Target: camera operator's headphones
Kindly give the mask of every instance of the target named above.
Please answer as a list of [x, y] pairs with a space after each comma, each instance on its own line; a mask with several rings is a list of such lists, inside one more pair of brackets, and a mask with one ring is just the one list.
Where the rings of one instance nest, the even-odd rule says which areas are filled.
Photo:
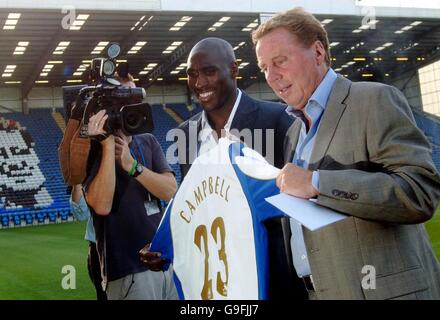
[[121, 78], [127, 78], [129, 73], [129, 64], [126, 62], [120, 62], [116, 68], [117, 75]]

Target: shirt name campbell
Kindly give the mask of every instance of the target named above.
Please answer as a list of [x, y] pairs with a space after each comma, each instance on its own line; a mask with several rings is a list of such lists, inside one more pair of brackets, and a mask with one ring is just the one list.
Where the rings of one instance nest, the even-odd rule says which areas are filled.
[[179, 214], [182, 219], [189, 224], [191, 221], [191, 217], [197, 209], [200, 204], [211, 195], [215, 195], [219, 196], [228, 202], [228, 193], [230, 189], [230, 185], [225, 179], [218, 176], [214, 177], [210, 176], [202, 180], [201, 182], [193, 192], [194, 196], [192, 199], [184, 199], [187, 206], [187, 210], [181, 210]]

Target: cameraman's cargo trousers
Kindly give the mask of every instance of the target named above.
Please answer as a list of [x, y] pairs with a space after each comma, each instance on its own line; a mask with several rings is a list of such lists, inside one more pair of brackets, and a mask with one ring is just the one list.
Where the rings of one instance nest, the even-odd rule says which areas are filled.
[[106, 291], [108, 300], [178, 300], [178, 294], [173, 279], [173, 271], [171, 265], [167, 271], [158, 271], [158, 272], [149, 270], [142, 272], [131, 274], [116, 280], [108, 282]]

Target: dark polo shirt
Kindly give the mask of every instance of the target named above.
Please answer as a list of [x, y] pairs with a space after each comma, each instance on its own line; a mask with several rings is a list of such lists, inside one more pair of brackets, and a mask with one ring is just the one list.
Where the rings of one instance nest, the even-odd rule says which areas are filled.
[[[162, 212], [147, 215], [146, 202], [156, 201], [140, 183], [134, 178], [129, 176], [120, 166], [116, 164], [116, 184], [111, 213], [106, 216], [97, 215], [91, 207], [97, 242], [97, 246], [101, 261], [101, 267], [104, 267], [104, 274], [109, 282], [134, 273], [142, 272], [148, 269], [140, 262], [139, 250], [152, 240], [162, 217]], [[166, 160], [163, 152], [155, 137], [149, 134], [133, 136], [133, 140], [129, 145], [132, 154], [140, 164], [156, 173], [173, 172]], [[94, 161], [84, 185], [86, 189], [98, 172], [100, 161]], [[101, 157], [98, 151], [96, 159]]]

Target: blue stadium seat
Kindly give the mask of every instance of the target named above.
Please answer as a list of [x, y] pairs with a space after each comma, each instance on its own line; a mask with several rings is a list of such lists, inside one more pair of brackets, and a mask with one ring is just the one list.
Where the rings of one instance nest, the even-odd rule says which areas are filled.
[[63, 210], [59, 212], [59, 215], [61, 219], [61, 221], [67, 221], [68, 219], [69, 212], [67, 210]]
[[27, 213], [25, 217], [26, 223], [28, 225], [32, 225], [33, 223], [34, 217], [32, 213]]
[[20, 226], [21, 224], [21, 218], [19, 214], [15, 214], [14, 216], [13, 214], [13, 221], [15, 226]]
[[49, 222], [54, 223], [57, 221], [57, 216], [56, 212], [51, 211], [51, 212], [48, 213], [49, 221]]
[[438, 170], [440, 171], [440, 134], [439, 136], [440, 128], [440, 121], [436, 120], [436, 118], [432, 116], [428, 116], [424, 113], [418, 110], [413, 110], [414, 118], [415, 118], [417, 126], [422, 130], [428, 139], [431, 144], [432, 148], [432, 154], [433, 160]]
[[5, 215], [1, 215], [1, 223], [2, 227], [9, 227], [9, 216]]
[[39, 213], [38, 211], [36, 215], [37, 221], [40, 225], [41, 224], [45, 223], [45, 219], [47, 218], [47, 215], [45, 211], [39, 211]]

